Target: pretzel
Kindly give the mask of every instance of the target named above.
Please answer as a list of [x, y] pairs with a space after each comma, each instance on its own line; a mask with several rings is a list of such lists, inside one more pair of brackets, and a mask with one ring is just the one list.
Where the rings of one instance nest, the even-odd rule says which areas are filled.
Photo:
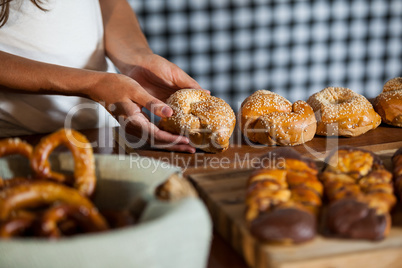
[[40, 226], [39, 235], [42, 236], [54, 238], [58, 238], [63, 235], [62, 231], [57, 226], [62, 222], [66, 220], [71, 219], [76, 223], [86, 232], [99, 232], [107, 230], [108, 228], [103, 217], [99, 213], [97, 210], [89, 209], [84, 206], [73, 205], [69, 204], [61, 204], [52, 207], [45, 211], [40, 221]]
[[400, 149], [396, 151], [392, 158], [393, 167], [394, 185], [395, 186], [394, 188], [399, 198], [402, 198], [402, 148], [400, 148]]
[[287, 243], [300, 243], [313, 239], [316, 233], [316, 217], [322, 202], [323, 187], [317, 177], [318, 172], [313, 161], [303, 157], [295, 151], [291, 149], [273, 151], [273, 163], [268, 167], [256, 171], [252, 173], [249, 179], [246, 200], [246, 220], [249, 224], [251, 233], [259, 239], [266, 242]]
[[381, 122], [380, 116], [374, 111], [373, 107], [367, 99], [363, 96], [358, 94], [347, 88], [339, 87], [328, 87], [309, 97], [307, 101], [311, 106], [316, 114], [317, 120], [317, 129], [316, 134], [326, 136], [343, 136], [347, 137], [358, 136], [378, 127]]
[[0, 190], [5, 188], [12, 187], [16, 185], [26, 183], [31, 181], [31, 179], [24, 177], [16, 177], [12, 178], [4, 180], [0, 180]]
[[[23, 141], [18, 138], [10, 138], [6, 139], [0, 140], [0, 157], [3, 157], [9, 155], [15, 154], [19, 154], [24, 156], [28, 159], [31, 159], [32, 152], [33, 150], [31, 145]], [[21, 182], [21, 179], [18, 179], [14, 180], [10, 179], [4, 180], [4, 179], [0, 177], [0, 189], [4, 187], [8, 187], [10, 185]]]
[[323, 183], [326, 195], [330, 202], [328, 210], [327, 221], [329, 229], [335, 234], [343, 237], [359, 239], [378, 240], [384, 238], [388, 233], [391, 225], [390, 210], [395, 205], [396, 200], [393, 194], [392, 175], [384, 167], [380, 158], [371, 152], [361, 149], [350, 147], [340, 147], [334, 151], [324, 160], [327, 164], [320, 176]]
[[304, 143], [313, 139], [316, 131], [316, 119], [313, 110], [306, 102], [299, 100], [293, 104], [283, 97], [277, 94], [267, 90], [258, 90], [246, 99], [244, 101], [241, 106], [240, 117], [241, 115], [241, 129], [243, 134], [252, 141], [268, 145], [288, 145], [292, 146]]
[[234, 129], [236, 120], [233, 110], [226, 102], [219, 98], [211, 96], [202, 90], [194, 89], [182, 89], [177, 91], [168, 98], [167, 103], [172, 108], [174, 112], [172, 116], [167, 118], [162, 118], [158, 126], [164, 130], [176, 134], [185, 135], [189, 137], [192, 145], [205, 151], [215, 153], [225, 151], [229, 146], [229, 139]]
[[60, 145], [65, 145], [72, 153], [75, 163], [74, 180], [73, 184], [75, 188], [77, 188], [80, 193], [86, 196], [91, 196], [95, 189], [96, 182], [95, 171], [95, 167], [92, 148], [85, 136], [74, 130], [68, 129], [60, 129], [60, 130], [41, 139], [41, 140], [34, 149], [32, 154], [31, 167], [41, 179], [50, 179], [65, 183], [70, 181], [66, 175], [52, 171], [48, 159], [51, 152]]
[[13, 154], [19, 154], [24, 156], [29, 159], [30, 159], [33, 150], [31, 145], [23, 141], [18, 138], [10, 138], [6, 139], [0, 140], [0, 157]]
[[31, 229], [32, 229], [34, 223], [36, 218], [34, 214], [29, 212], [23, 211], [16, 211], [18, 212], [14, 212], [14, 215], [6, 221], [0, 224], [0, 238], [6, 239], [9, 238], [22, 235]]
[[81, 195], [77, 190], [55, 182], [38, 180], [28, 183], [20, 184], [9, 188], [3, 189], [0, 193], [0, 222], [4, 222], [11, 218], [13, 211], [17, 211], [21, 209], [36, 207], [52, 204], [58, 202], [81, 207], [82, 209], [86, 209], [98, 223], [106, 227], [108, 226], [106, 222], [89, 199]]
[[373, 103], [374, 107], [376, 111], [381, 117], [383, 122], [398, 127], [402, 127], [402, 77], [398, 77], [390, 80], [385, 83], [383, 90], [375, 99]]

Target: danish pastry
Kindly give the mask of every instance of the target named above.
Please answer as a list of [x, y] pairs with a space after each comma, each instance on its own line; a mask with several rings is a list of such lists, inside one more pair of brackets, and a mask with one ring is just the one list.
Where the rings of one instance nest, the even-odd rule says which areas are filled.
[[328, 208], [327, 223], [331, 232], [342, 237], [360, 239], [376, 240], [383, 239], [388, 234], [391, 224], [390, 210], [396, 204], [396, 199], [393, 193], [392, 174], [385, 169], [380, 158], [373, 153], [365, 150], [351, 147], [340, 147], [334, 151], [326, 159], [326, 165], [320, 177], [324, 185], [325, 193], [330, 203]]

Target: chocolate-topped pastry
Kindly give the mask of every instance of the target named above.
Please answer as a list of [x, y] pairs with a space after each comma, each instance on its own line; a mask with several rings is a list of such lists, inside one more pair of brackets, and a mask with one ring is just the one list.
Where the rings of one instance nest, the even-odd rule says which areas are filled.
[[254, 220], [250, 224], [250, 230], [252, 234], [260, 239], [260, 240], [270, 242], [295, 243], [301, 243], [313, 239], [316, 233], [316, 217], [310, 212], [297, 208], [279, 208], [272, 211], [262, 213]]
[[[317, 177], [318, 172], [313, 162], [309, 158], [304, 158], [294, 150], [286, 148], [273, 151], [272, 153], [263, 157], [263, 160], [267, 162], [261, 165], [261, 168], [253, 172], [249, 178], [246, 200], [246, 219], [249, 225], [251, 233], [260, 240], [266, 242], [289, 243], [300, 243], [313, 239], [316, 233], [316, 220], [319, 209], [322, 203], [323, 186]], [[271, 165], [267, 165], [269, 159]]]
[[391, 224], [390, 210], [396, 204], [396, 199], [393, 194], [392, 175], [385, 169], [381, 160], [378, 156], [371, 152], [366, 150], [350, 147], [340, 147], [332, 152], [325, 160], [326, 165], [323, 171], [319, 176], [324, 185], [325, 194], [330, 202], [327, 215], [327, 223], [331, 232], [342, 237], [360, 239], [377, 240], [382, 239], [388, 234]]
[[383, 238], [384, 234], [389, 226], [390, 223], [388, 214], [378, 214], [374, 208], [370, 208], [366, 203], [359, 202], [354, 199], [342, 199], [332, 203], [329, 209], [330, 213], [329, 213], [327, 221], [330, 229], [335, 231], [338, 234], [342, 236], [357, 239], [364, 239], [375, 240]]

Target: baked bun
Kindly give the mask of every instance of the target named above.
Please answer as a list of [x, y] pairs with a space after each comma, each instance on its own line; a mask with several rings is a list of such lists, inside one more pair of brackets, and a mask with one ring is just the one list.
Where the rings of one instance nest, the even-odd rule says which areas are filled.
[[317, 130], [316, 134], [326, 136], [343, 136], [347, 137], [358, 136], [378, 127], [381, 122], [381, 118], [374, 110], [370, 102], [363, 96], [354, 92], [348, 88], [336, 87], [328, 87], [312, 95], [307, 101], [313, 109], [317, 117]]
[[393, 126], [402, 127], [402, 77], [398, 77], [390, 80], [385, 83], [382, 93], [378, 95], [375, 99], [373, 103], [375, 109], [382, 119], [382, 121]]
[[215, 153], [225, 151], [229, 146], [229, 140], [234, 128], [236, 120], [234, 112], [226, 102], [219, 98], [211, 96], [202, 90], [196, 89], [182, 89], [177, 91], [168, 98], [167, 103], [174, 111], [173, 115], [168, 118], [164, 118], [159, 122], [159, 127], [164, 130], [176, 134], [188, 136], [193, 146], [207, 152]]
[[306, 102], [299, 100], [293, 104], [283, 97], [273, 92], [266, 90], [258, 90], [243, 101], [240, 112], [241, 120], [241, 131], [247, 138], [254, 142], [269, 145], [288, 145], [292, 146], [304, 143], [313, 139], [316, 131], [316, 119], [312, 108]]

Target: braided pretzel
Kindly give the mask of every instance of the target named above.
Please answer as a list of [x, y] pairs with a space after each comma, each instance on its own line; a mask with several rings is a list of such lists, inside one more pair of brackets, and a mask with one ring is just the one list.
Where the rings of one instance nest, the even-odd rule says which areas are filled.
[[312, 95], [306, 102], [310, 104], [317, 116], [317, 130], [316, 134], [326, 136], [345, 136], [347, 137], [358, 136], [378, 127], [381, 122], [381, 118], [374, 110], [370, 102], [362, 95], [358, 94], [347, 88], [337, 87], [328, 87]]
[[11, 216], [13, 211], [17, 211], [26, 207], [30, 208], [48, 204], [52, 204], [55, 202], [59, 202], [84, 208], [91, 213], [92, 217], [96, 219], [96, 222], [106, 227], [107, 229], [107, 224], [103, 217], [98, 213], [96, 207], [92, 204], [90, 200], [83, 196], [75, 189], [56, 183], [48, 181], [42, 181], [38, 180], [4, 189], [0, 193], [0, 221], [7, 221]]
[[392, 175], [384, 167], [381, 160], [374, 154], [366, 150], [349, 147], [340, 147], [330, 154], [325, 161], [327, 164], [320, 178], [323, 182], [326, 194], [330, 202], [327, 219], [330, 230], [334, 233], [343, 237], [376, 240], [384, 238], [390, 230], [391, 220], [389, 212], [396, 202], [393, 192]]
[[219, 98], [211, 96], [202, 90], [192, 89], [181, 89], [172, 94], [166, 102], [173, 109], [174, 113], [171, 117], [166, 118], [162, 118], [159, 124], [160, 128], [171, 133], [184, 135], [188, 136], [194, 146], [208, 152], [213, 152], [213, 153], [225, 151], [229, 146], [229, 139], [234, 129], [235, 123], [235, 116], [233, 110], [226, 102]]
[[32, 169], [36, 172], [39, 177], [45, 179], [50, 179], [65, 183], [70, 181], [66, 175], [52, 171], [48, 159], [51, 152], [60, 145], [65, 145], [72, 153], [75, 162], [74, 181], [74, 187], [77, 188], [80, 193], [86, 196], [91, 196], [95, 189], [96, 182], [95, 171], [95, 167], [92, 148], [85, 136], [74, 130], [66, 129], [62, 129], [45, 137], [44, 137], [34, 149], [32, 156], [31, 165]]
[[400, 148], [400, 149], [396, 151], [392, 158], [393, 166], [393, 171], [395, 190], [400, 198], [402, 198], [402, 148]]
[[[14, 139], [11, 138], [7, 139], [0, 140], [0, 157], [1, 157], [14, 154], [19, 154], [24, 156], [29, 159], [31, 159], [32, 152], [33, 150], [31, 145], [17, 138]], [[4, 179], [0, 177], [0, 190], [4, 187], [8, 187], [12, 185], [20, 183], [27, 180], [28, 179], [15, 178], [17, 179], [10, 179], [4, 180]]]
[[74, 205], [66, 204], [61, 204], [52, 207], [45, 211], [40, 221], [40, 228], [39, 235], [42, 236], [54, 238], [58, 238], [63, 235], [62, 231], [58, 228], [58, 224], [68, 219], [72, 219], [86, 232], [99, 232], [104, 231], [108, 229], [104, 219], [100, 216], [97, 210], [90, 210], [83, 206]]
[[[246, 219], [250, 226], [250, 232], [260, 240], [271, 242], [292, 243], [299, 243], [312, 239], [316, 233], [316, 216], [322, 203], [321, 199], [323, 188], [317, 177], [317, 170], [313, 161], [309, 159], [301, 157], [296, 151], [283, 149], [275, 151], [274, 158], [274, 163], [268, 168], [257, 170], [249, 177], [246, 201]], [[283, 160], [282, 167], [278, 164]]]
[[258, 90], [246, 99], [244, 101], [241, 106], [241, 129], [244, 135], [253, 142], [269, 145], [288, 145], [292, 146], [304, 143], [313, 139], [316, 131], [316, 119], [312, 108], [305, 101], [296, 101], [293, 105], [285, 98], [277, 94], [267, 90]]
[[383, 90], [375, 99], [373, 103], [375, 109], [385, 123], [396, 126], [402, 127], [402, 77], [398, 77], [390, 80], [385, 83]]

